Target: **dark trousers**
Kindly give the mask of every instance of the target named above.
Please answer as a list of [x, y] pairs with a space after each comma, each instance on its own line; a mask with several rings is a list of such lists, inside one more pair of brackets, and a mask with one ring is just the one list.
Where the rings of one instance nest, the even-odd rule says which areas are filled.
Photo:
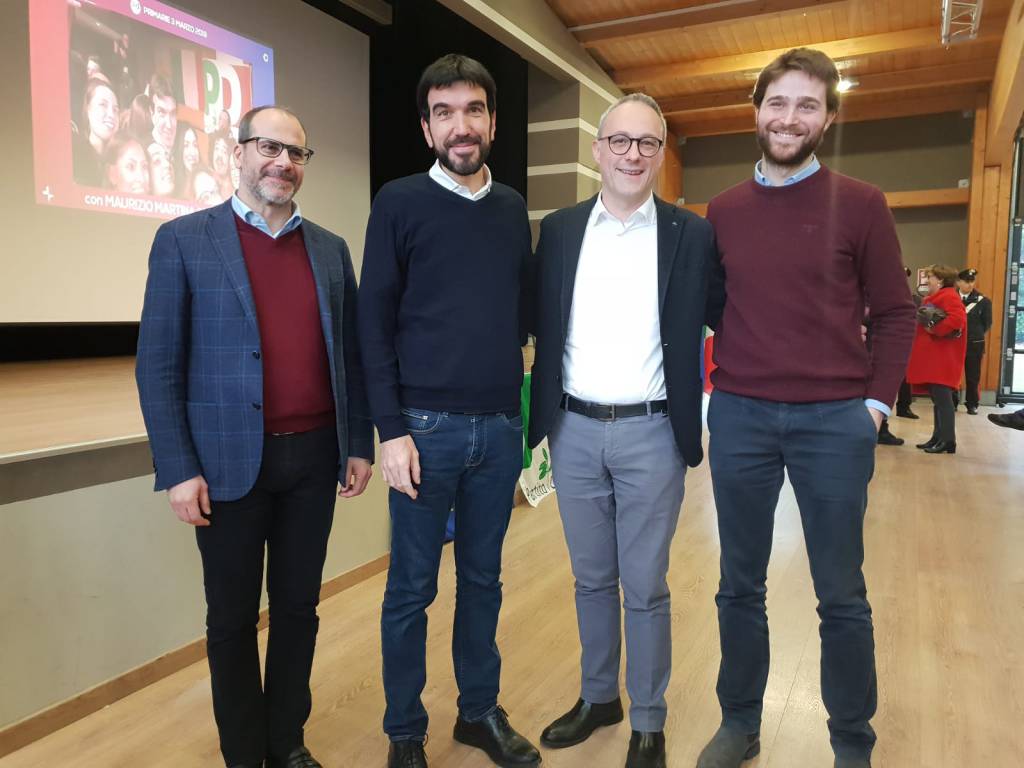
[[[265, 438], [260, 472], [252, 491], [234, 502], [213, 502], [209, 526], [195, 529], [202, 560], [207, 607], [207, 648], [211, 677], [214, 712], [226, 765], [260, 765], [268, 754], [282, 758], [303, 742], [303, 728], [312, 707], [309, 682], [318, 625], [317, 608], [328, 539], [332, 523], [338, 477], [338, 448], [334, 426], [308, 432]], [[257, 626], [265, 558], [266, 554], [270, 625], [264, 677], [262, 684], [257, 641]]]
[[712, 393], [708, 419], [710, 434], [709, 455], [721, 546], [721, 578], [717, 602], [722, 658], [717, 687], [724, 723], [751, 733], [759, 730], [769, 667], [769, 635], [766, 608], [766, 578], [772, 543], [775, 510], [785, 474], [789, 475], [798, 502], [820, 617], [821, 657], [821, 686], [833, 748], [838, 755], [867, 756], [876, 742], [869, 722], [876, 709], [876, 679], [872, 620], [863, 573], [863, 525], [877, 437], [874, 424], [862, 400], [790, 404], [740, 397], [717, 389]]
[[402, 412], [419, 454], [421, 479], [416, 500], [391, 489], [389, 499], [392, 528], [391, 557], [381, 616], [383, 677], [386, 705], [383, 728], [391, 740], [424, 739], [429, 719], [420, 697], [426, 682], [427, 608], [436, 597], [438, 573], [449, 512], [454, 507], [457, 521], [454, 548], [457, 577], [452, 649], [455, 676], [459, 691], [458, 707], [461, 717], [472, 722], [488, 715], [497, 707], [501, 661], [495, 638], [502, 595], [500, 578], [502, 547], [510, 517], [515, 484], [522, 469], [522, 417], [499, 414], [471, 415], [407, 409]]
[[935, 384], [929, 384], [929, 391], [933, 404], [934, 423], [932, 439], [944, 442], [955, 442], [955, 413], [954, 398], [955, 390], [951, 387]]
[[965, 405], [970, 408], [977, 408], [980, 402], [980, 395], [979, 391], [982, 367], [982, 362], [985, 350], [984, 340], [976, 342], [970, 342], [966, 345], [965, 368]]
[[898, 392], [897, 403], [897, 408], [900, 410], [908, 409], [911, 407], [913, 398], [910, 384], [905, 379], [901, 384]]

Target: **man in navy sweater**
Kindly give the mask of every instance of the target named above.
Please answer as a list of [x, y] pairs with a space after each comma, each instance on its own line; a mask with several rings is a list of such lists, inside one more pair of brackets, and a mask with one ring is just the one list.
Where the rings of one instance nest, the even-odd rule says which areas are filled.
[[425, 684], [426, 609], [436, 597], [438, 571], [449, 511], [455, 507], [457, 592], [452, 651], [459, 697], [454, 739], [481, 749], [500, 766], [535, 766], [541, 761], [538, 751], [510, 727], [505, 711], [497, 703], [501, 661], [495, 640], [501, 598], [501, 553], [522, 458], [520, 301], [528, 282], [531, 240], [525, 203], [517, 191], [493, 181], [485, 163], [495, 132], [495, 83], [481, 63], [450, 53], [425, 69], [416, 92], [424, 138], [438, 158], [430, 171], [390, 182], [380, 190], [373, 204], [366, 237], [359, 303], [360, 338], [372, 413], [381, 440], [381, 470], [388, 485], [392, 532], [391, 560], [382, 611], [382, 652], [386, 709], [383, 728], [391, 740], [388, 768], [424, 768], [428, 717], [420, 696]]
[[[722, 658], [717, 687], [723, 724], [699, 757], [698, 768], [735, 768], [759, 752], [759, 730], [769, 665], [766, 583], [776, 505], [786, 473], [798, 501], [820, 616], [822, 691], [837, 768], [868, 768], [875, 737], [869, 722], [877, 707], [873, 630], [863, 571], [863, 525], [879, 424], [889, 412], [904, 374], [914, 331], [914, 309], [904, 275], [894, 223], [881, 190], [823, 168], [814, 153], [839, 109], [838, 74], [834, 63], [820, 51], [796, 48], [775, 59], [760, 75], [753, 94], [758, 142], [764, 152], [752, 179], [722, 193], [710, 202], [707, 215], [715, 230], [720, 260], [716, 280], [724, 280], [726, 299], [716, 330], [714, 386], [708, 415], [710, 463], [722, 551], [718, 609]], [[873, 340], [869, 352], [860, 336], [865, 303], [870, 302]]]

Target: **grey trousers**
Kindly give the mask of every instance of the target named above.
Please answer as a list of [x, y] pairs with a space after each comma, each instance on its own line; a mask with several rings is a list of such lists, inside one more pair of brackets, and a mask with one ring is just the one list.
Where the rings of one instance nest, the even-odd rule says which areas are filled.
[[630, 698], [630, 722], [635, 731], [662, 731], [667, 714], [665, 695], [671, 672], [671, 610], [667, 575], [671, 541], [676, 528], [684, 491], [685, 464], [680, 457], [667, 415], [659, 414], [602, 422], [559, 409], [549, 436], [556, 492], [575, 579], [575, 598], [581, 646], [581, 698], [591, 703], [606, 703], [618, 697], [621, 648], [621, 607], [625, 607], [626, 688]]

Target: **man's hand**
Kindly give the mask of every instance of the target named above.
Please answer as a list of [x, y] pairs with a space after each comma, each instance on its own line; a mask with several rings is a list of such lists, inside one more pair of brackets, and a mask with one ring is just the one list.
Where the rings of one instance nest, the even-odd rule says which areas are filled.
[[384, 480], [391, 487], [415, 499], [419, 496], [415, 486], [420, 483], [420, 474], [419, 455], [414, 442], [411, 436], [407, 435], [381, 442], [381, 469]]
[[356, 457], [349, 457], [345, 477], [346, 481], [339, 490], [338, 496], [342, 498], [351, 498], [360, 495], [365, 489], [372, 475], [372, 467], [368, 460]]
[[211, 506], [207, 482], [200, 474], [190, 479], [169, 488], [167, 492], [170, 506], [180, 520], [194, 526], [209, 526], [211, 521], [202, 515], [210, 516], [211, 512]]
[[885, 417], [882, 412], [872, 407], [868, 407], [867, 409], [875, 424], [876, 432], [880, 429], [881, 424]]

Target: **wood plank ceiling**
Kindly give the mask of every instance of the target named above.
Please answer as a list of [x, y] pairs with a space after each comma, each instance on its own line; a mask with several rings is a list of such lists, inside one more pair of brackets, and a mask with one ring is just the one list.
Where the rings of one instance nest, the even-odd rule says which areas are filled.
[[749, 98], [759, 70], [780, 53], [792, 47], [809, 46], [823, 50], [835, 59], [842, 75], [859, 83], [845, 95], [839, 120], [861, 120], [973, 109], [979, 92], [988, 91], [1012, 0], [985, 0], [978, 38], [944, 47], [940, 42], [941, 0], [648, 0], [547, 0], [549, 5], [592, 56], [625, 92], [642, 90], [659, 100], [672, 131], [681, 137], [752, 131], [753, 119]]

